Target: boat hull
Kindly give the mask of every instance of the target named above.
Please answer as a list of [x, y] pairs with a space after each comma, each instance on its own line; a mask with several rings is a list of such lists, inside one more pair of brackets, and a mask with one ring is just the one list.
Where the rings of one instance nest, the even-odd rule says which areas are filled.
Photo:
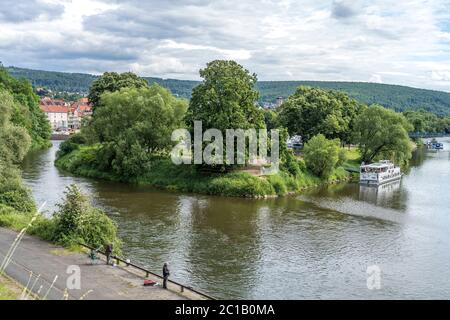
[[385, 179], [381, 181], [375, 180], [366, 180], [362, 179], [359, 183], [362, 185], [370, 185], [377, 186], [396, 181], [401, 179], [401, 175], [399, 176], [397, 176], [390, 178]]

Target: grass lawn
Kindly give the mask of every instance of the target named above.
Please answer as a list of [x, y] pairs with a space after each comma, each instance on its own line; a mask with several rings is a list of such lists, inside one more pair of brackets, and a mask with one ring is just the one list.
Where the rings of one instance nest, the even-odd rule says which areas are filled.
[[349, 171], [354, 172], [359, 172], [360, 165], [361, 161], [360, 162], [361, 155], [359, 149], [356, 147], [351, 147], [350, 149], [347, 147], [343, 147], [346, 151], [347, 156], [347, 160], [343, 165], [344, 168]]
[[19, 299], [23, 289], [15, 282], [5, 276], [1, 275], [0, 276], [0, 300], [17, 300]]

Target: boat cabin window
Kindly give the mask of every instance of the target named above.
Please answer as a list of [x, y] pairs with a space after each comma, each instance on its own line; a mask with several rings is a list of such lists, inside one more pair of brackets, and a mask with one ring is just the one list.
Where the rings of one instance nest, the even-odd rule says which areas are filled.
[[387, 172], [388, 169], [389, 168], [385, 166], [381, 167], [365, 166], [366, 167], [361, 167], [361, 173], [378, 173]]

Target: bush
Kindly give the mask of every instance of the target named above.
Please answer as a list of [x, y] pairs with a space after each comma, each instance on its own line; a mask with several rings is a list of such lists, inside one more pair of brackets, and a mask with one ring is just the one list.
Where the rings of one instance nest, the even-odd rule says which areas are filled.
[[107, 244], [111, 243], [116, 253], [120, 251], [120, 247], [121, 243], [117, 235], [117, 224], [112, 220], [101, 210], [93, 207], [90, 203], [86, 195], [85, 196], [75, 184], [67, 187], [65, 194], [65, 199], [63, 203], [58, 205], [60, 209], [54, 215], [54, 221], [55, 225], [52, 240], [65, 246], [71, 246], [76, 245], [80, 242], [94, 247], [102, 247]]
[[300, 174], [301, 170], [301, 165], [291, 150], [287, 150], [285, 153], [284, 159], [281, 163], [281, 170], [287, 172], [292, 175], [294, 176], [298, 176]]
[[11, 164], [7, 164], [0, 160], [0, 204], [3, 204], [23, 212], [31, 212], [35, 210], [35, 205], [33, 200], [27, 188], [23, 186], [21, 179], [19, 170]]
[[72, 135], [69, 139], [60, 144], [59, 150], [58, 150], [57, 154], [57, 158], [58, 158], [70, 153], [75, 150], [79, 149], [80, 145], [82, 145], [86, 143], [86, 139], [84, 135], [80, 133], [79, 133]]
[[329, 140], [325, 138], [322, 134], [319, 134], [310, 139], [305, 145], [304, 150], [304, 156], [307, 167], [315, 174], [323, 178], [328, 178], [331, 174], [336, 166], [339, 160], [339, 153], [340, 143], [338, 139], [333, 140]]

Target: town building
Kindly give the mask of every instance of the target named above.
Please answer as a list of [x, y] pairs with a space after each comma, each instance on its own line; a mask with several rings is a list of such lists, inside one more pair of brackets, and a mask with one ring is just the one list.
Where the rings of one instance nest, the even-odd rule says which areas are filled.
[[61, 131], [76, 130], [80, 128], [82, 119], [86, 117], [90, 117], [92, 114], [92, 107], [87, 98], [82, 98], [75, 102], [69, 103], [59, 99], [54, 99], [47, 97], [41, 98], [40, 106], [41, 110], [45, 113], [54, 131]]
[[89, 103], [88, 98], [82, 98], [77, 101], [72, 103], [70, 107], [68, 122], [69, 120], [68, 126], [71, 130], [72, 129], [76, 130], [82, 127], [81, 126], [82, 119], [87, 118], [92, 116], [92, 105]]
[[45, 113], [51, 125], [53, 130], [64, 130], [68, 125], [68, 115], [69, 107], [68, 103], [67, 103], [62, 100], [45, 97], [40, 100], [40, 106], [41, 110]]

